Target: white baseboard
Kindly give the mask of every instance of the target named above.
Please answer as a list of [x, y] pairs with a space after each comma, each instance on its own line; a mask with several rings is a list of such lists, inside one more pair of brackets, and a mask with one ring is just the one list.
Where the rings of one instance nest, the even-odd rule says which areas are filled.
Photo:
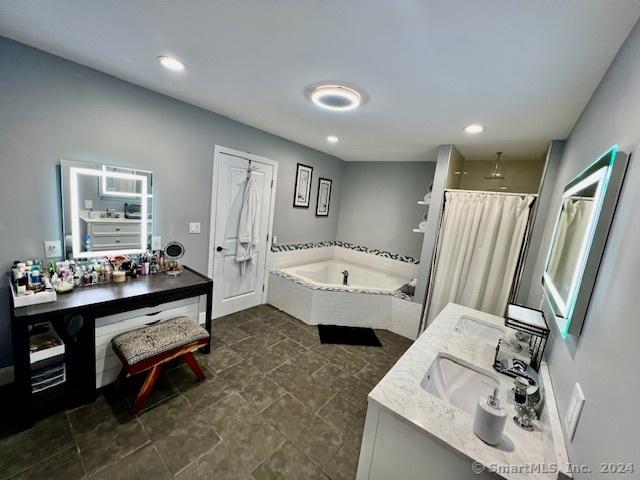
[[6, 367], [0, 368], [0, 386], [5, 385], [12, 383], [13, 383], [14, 379], [14, 377], [13, 366], [10, 366]]

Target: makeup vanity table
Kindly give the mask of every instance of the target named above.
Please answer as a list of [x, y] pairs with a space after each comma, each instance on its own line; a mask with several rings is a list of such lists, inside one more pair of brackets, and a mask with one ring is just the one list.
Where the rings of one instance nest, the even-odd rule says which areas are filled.
[[[114, 283], [77, 288], [68, 293], [58, 295], [58, 301], [15, 308], [12, 301], [11, 310], [14, 374], [19, 410], [16, 415], [21, 426], [26, 428], [33, 424], [34, 419], [49, 412], [92, 402], [96, 397], [96, 389], [114, 381], [122, 366], [111, 350], [111, 339], [119, 333], [184, 315], [190, 316], [193, 320], [204, 324], [207, 331], [211, 334], [212, 280], [185, 266], [181, 275], [171, 276], [162, 273], [138, 277], [120, 284]], [[39, 391], [32, 384], [32, 355], [30, 351], [30, 333], [33, 325], [49, 322], [64, 344], [64, 382]], [[201, 315], [199, 307], [200, 296], [206, 296], [206, 308]], [[209, 353], [209, 346], [203, 350]]]

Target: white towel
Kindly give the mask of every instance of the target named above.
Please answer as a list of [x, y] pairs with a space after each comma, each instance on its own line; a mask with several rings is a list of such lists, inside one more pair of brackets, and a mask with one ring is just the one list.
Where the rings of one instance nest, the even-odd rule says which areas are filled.
[[252, 177], [247, 180], [244, 191], [238, 227], [237, 238], [236, 261], [240, 263], [241, 276], [244, 276], [246, 269], [246, 262], [254, 260], [254, 256], [259, 240], [259, 221], [258, 217], [259, 205], [259, 201], [258, 192], [255, 179]]

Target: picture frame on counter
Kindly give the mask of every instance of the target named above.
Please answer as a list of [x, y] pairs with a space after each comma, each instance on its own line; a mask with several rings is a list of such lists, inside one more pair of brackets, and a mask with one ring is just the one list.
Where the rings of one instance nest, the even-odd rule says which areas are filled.
[[329, 215], [330, 199], [331, 195], [332, 183], [332, 179], [320, 178], [319, 179], [317, 196], [316, 213], [316, 217], [325, 217]]
[[294, 191], [293, 207], [298, 208], [309, 208], [311, 187], [313, 171], [313, 167], [298, 163], [296, 171], [296, 177]]

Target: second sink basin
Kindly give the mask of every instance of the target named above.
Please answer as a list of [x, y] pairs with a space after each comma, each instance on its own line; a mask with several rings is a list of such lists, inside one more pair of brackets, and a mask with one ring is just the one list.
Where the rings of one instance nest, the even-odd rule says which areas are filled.
[[488, 396], [493, 386], [499, 383], [490, 375], [470, 366], [463, 365], [448, 355], [440, 354], [435, 359], [421, 382], [421, 387], [427, 392], [446, 401], [473, 416], [479, 398]]
[[470, 316], [464, 315], [459, 319], [454, 328], [455, 331], [463, 335], [475, 337], [497, 346], [498, 341], [504, 334], [504, 330], [497, 326], [489, 324]]

